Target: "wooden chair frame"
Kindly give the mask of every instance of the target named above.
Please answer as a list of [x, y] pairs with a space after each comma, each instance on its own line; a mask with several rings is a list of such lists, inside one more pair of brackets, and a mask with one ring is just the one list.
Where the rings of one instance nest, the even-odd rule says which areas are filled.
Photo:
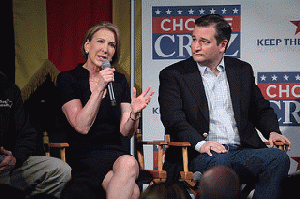
[[50, 148], [59, 148], [60, 152], [60, 159], [64, 161], [65, 163], [66, 161], [65, 149], [70, 146], [69, 145], [68, 143], [50, 143], [49, 140], [48, 134], [47, 132], [43, 132], [43, 142], [44, 146], [45, 156], [50, 156]]
[[[183, 167], [183, 171], [180, 172], [181, 177], [181, 181], [182, 180], [188, 183], [189, 185], [194, 186], [195, 184], [193, 180], [193, 172], [189, 171], [188, 168], [188, 154], [187, 147], [191, 146], [192, 145], [188, 142], [171, 142], [170, 139], [170, 135], [165, 135], [165, 140], [162, 142], [146, 142], [142, 141], [142, 136], [141, 131], [139, 128], [136, 133], [136, 141], [137, 157], [140, 165], [141, 173], [145, 172], [151, 175], [152, 179], [152, 183], [156, 183], [165, 182], [167, 177], [167, 174], [165, 170], [163, 170], [163, 148], [164, 146], [166, 151], [167, 150], [169, 146], [174, 146], [183, 148], [182, 149]], [[143, 146], [146, 145], [157, 145], [158, 147], [158, 170], [145, 170], [144, 161]]]
[[[136, 140], [137, 158], [140, 165], [140, 169], [143, 176], [143, 173], [148, 176], [150, 175], [152, 179], [151, 183], [158, 183], [165, 182], [167, 177], [167, 172], [163, 168], [163, 147], [165, 147], [165, 151], [170, 146], [182, 147], [183, 169], [180, 173], [181, 177], [181, 180], [186, 182], [189, 186], [190, 190], [195, 194], [197, 187], [195, 187], [196, 184], [193, 178], [193, 172], [189, 171], [188, 166], [188, 154], [187, 147], [190, 147], [192, 145], [188, 142], [170, 142], [170, 135], [165, 135], [165, 140], [161, 142], [144, 142], [142, 139], [141, 129], [137, 129], [135, 136]], [[158, 170], [145, 170], [144, 158], [143, 147], [145, 145], [158, 145]], [[66, 161], [65, 149], [70, 145], [67, 143], [50, 143], [49, 138], [47, 132], [43, 132], [43, 139], [45, 154], [46, 156], [50, 156], [50, 148], [59, 148], [60, 152], [60, 160]], [[254, 188], [254, 184], [247, 184], [242, 191], [242, 198], [246, 198]], [[275, 142], [275, 146], [277, 146], [280, 150], [287, 151], [287, 147], [290, 146], [281, 142]], [[267, 145], [271, 144], [268, 142], [263, 142]]]

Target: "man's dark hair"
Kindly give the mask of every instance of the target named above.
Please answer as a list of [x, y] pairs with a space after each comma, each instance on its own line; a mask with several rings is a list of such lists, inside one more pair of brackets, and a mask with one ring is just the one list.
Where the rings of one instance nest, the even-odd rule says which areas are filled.
[[235, 171], [234, 171], [223, 165], [219, 165], [219, 166], [214, 167], [204, 172], [200, 179], [198, 192], [197, 199], [217, 199], [215, 198], [222, 199], [239, 199], [240, 197], [240, 186], [239, 179]]
[[[217, 14], [207, 14], [209, 15], [205, 15], [195, 20], [195, 26], [202, 27], [208, 27], [214, 25], [216, 30], [216, 34], [215, 37], [217, 41], [217, 45], [218, 45], [225, 40], [229, 40], [227, 41], [229, 42], [231, 35], [232, 31], [230, 26], [222, 16]], [[227, 43], [226, 50], [228, 46], [228, 44]]]

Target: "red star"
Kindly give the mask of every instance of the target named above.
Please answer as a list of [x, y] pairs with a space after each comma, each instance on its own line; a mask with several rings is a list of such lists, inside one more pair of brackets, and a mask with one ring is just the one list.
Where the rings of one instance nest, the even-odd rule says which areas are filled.
[[296, 171], [300, 170], [300, 157], [290, 157], [293, 159], [297, 162], [298, 162], [297, 170]]
[[296, 26], [297, 26], [297, 28], [295, 34], [295, 35], [300, 32], [300, 21], [289, 21], [292, 23]]

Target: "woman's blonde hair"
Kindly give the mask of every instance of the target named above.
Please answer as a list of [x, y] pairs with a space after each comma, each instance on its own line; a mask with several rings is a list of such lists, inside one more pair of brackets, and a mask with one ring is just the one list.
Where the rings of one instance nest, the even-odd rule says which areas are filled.
[[114, 56], [112, 58], [111, 64], [117, 64], [120, 58], [120, 37], [118, 28], [110, 22], [104, 21], [105, 22], [101, 22], [94, 25], [86, 32], [82, 40], [81, 45], [81, 50], [82, 54], [86, 60], [88, 59], [88, 55], [86, 52], [85, 48], [85, 44], [87, 41], [91, 41], [93, 37], [96, 32], [103, 28], [107, 29], [113, 32], [115, 37], [116, 43], [116, 48]]

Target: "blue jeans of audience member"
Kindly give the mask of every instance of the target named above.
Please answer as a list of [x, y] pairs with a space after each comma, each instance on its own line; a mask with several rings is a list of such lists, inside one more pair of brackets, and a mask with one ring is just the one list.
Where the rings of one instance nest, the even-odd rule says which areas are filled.
[[281, 183], [284, 178], [288, 175], [290, 164], [290, 160], [284, 151], [280, 150], [276, 148], [264, 148], [258, 149], [244, 148], [240, 146], [236, 145], [224, 145], [229, 152], [224, 154], [219, 154], [212, 151], [213, 157], [206, 154], [200, 154], [192, 160], [191, 165], [191, 171], [198, 171], [203, 172], [215, 166], [220, 165], [224, 165], [234, 170], [238, 174], [241, 183], [256, 182], [255, 190], [253, 198], [259, 198], [266, 199], [270, 198], [274, 199], [276, 198], [280, 198], [281, 190]]

